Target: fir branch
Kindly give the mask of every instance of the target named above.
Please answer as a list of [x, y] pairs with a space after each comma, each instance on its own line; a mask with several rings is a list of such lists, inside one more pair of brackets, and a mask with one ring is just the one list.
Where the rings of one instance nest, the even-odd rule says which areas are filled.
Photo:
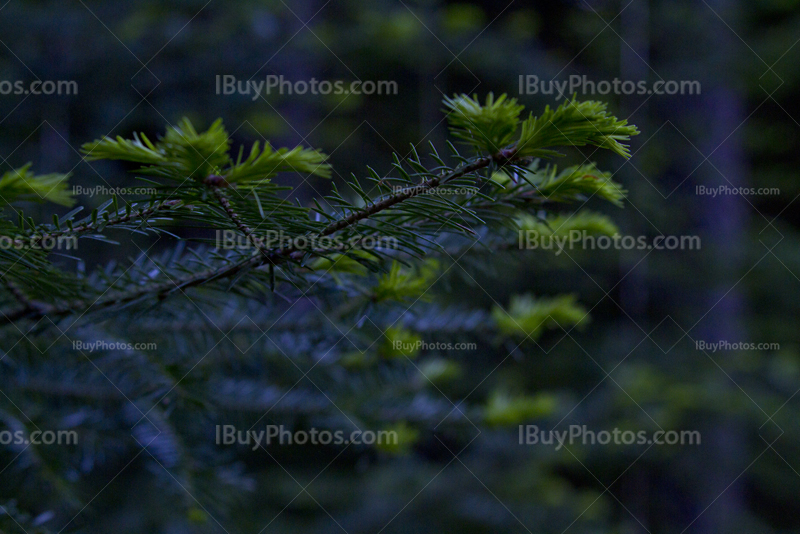
[[[35, 319], [45, 315], [61, 316], [80, 311], [99, 310], [154, 297], [161, 300], [178, 291], [241, 275], [266, 265], [273, 267], [285, 264], [301, 267], [310, 257], [331, 255], [339, 249], [300, 248], [297, 240], [280, 248], [266, 248], [248, 222], [264, 219], [262, 204], [272, 208], [270, 222], [288, 235], [308, 241], [353, 229], [369, 219], [374, 223], [363, 228], [374, 237], [394, 237], [402, 250], [418, 258], [435, 245], [433, 237], [443, 232], [476, 235], [468, 226], [449, 220], [456, 215], [475, 220], [479, 225], [488, 226], [475, 210], [484, 209], [486, 220], [514, 220], [525, 203], [575, 200], [588, 191], [618, 202], [624, 193], [609, 180], [599, 180], [583, 168], [571, 169], [557, 176], [554, 170], [537, 183], [520, 184], [493, 198], [479, 192], [477, 172], [492, 167], [523, 176], [532, 172], [527, 167], [532, 157], [554, 155], [547, 147], [592, 144], [629, 156], [626, 147], [618, 142], [638, 133], [635, 128], [607, 114], [603, 103], [572, 101], [523, 122], [518, 142], [508, 145], [518, 128], [521, 108], [514, 100], [488, 98], [486, 106], [464, 96], [445, 102], [450, 108], [450, 124], [457, 138], [474, 143], [486, 153], [471, 159], [462, 157], [451, 144], [454, 158], [461, 162], [454, 168], [448, 167], [435, 152], [431, 155], [441, 166], [429, 171], [416, 156], [408, 161], [413, 173], [407, 172], [396, 155], [393, 166], [399, 177], [389, 179], [403, 188], [373, 200], [355, 177], [348, 184], [365, 206], [359, 208], [340, 194], [334, 185], [328, 204], [345, 212], [341, 219], [324, 211], [318, 204], [310, 210], [327, 219], [327, 224], [306, 219], [309, 209], [291, 204], [276, 194], [281, 188], [269, 183], [268, 176], [291, 167], [307, 173], [325, 175], [328, 169], [320, 152], [298, 148], [293, 150], [254, 147], [249, 158], [234, 161], [228, 156], [229, 137], [219, 120], [207, 131], [199, 134], [186, 119], [155, 145], [143, 136], [132, 141], [106, 139], [84, 147], [95, 158], [118, 159], [150, 164], [139, 172], [183, 184], [189, 176], [191, 182], [168, 190], [163, 203], [129, 214], [98, 222], [96, 209], [88, 221], [75, 228], [60, 230], [57, 218], [55, 228], [36, 238], [40, 241], [61, 235], [101, 232], [108, 226], [120, 225], [181, 203], [206, 203], [209, 187], [220, 208], [206, 213], [186, 213], [184, 218], [218, 228], [233, 224], [255, 247], [259, 253], [221, 258], [224, 264], [209, 268], [207, 259], [199, 258], [204, 268], [198, 271], [184, 266], [167, 281], [141, 284], [151, 276], [137, 270], [139, 281], [128, 275], [123, 283], [137, 287], [108, 294], [99, 287], [97, 295], [89, 296], [85, 288], [53, 299], [57, 302], [33, 308], [24, 305], [0, 318], [0, 325], [23, 318]], [[233, 180], [243, 187], [264, 193], [256, 203], [234, 207], [223, 191]], [[446, 183], [473, 191], [457, 202], [427, 194]], [[385, 192], [387, 182], [370, 169], [369, 182]], [[310, 272], [287, 268], [284, 276], [296, 276]], [[101, 273], [99, 278], [114, 285], [126, 272], [113, 281]], [[19, 227], [36, 227], [21, 216]], [[154, 266], [170, 278], [169, 272], [154, 261]], [[354, 237], [361, 232], [348, 232], [342, 237]], [[181, 200], [166, 200], [177, 193]]]
[[462, 177], [490, 166], [493, 162], [504, 163], [510, 159], [508, 153], [498, 153], [498, 155], [480, 158], [469, 164], [463, 165], [453, 171], [425, 181], [417, 186], [409, 187], [401, 191], [335, 222], [330, 224], [320, 232], [320, 236], [327, 236], [348, 227], [356, 224], [360, 221], [392, 207], [397, 204], [425, 193], [456, 178]]
[[[184, 278], [150, 286], [97, 299], [93, 302], [82, 300], [56, 305], [51, 305], [35, 310], [24, 308], [6, 313], [4, 317], [0, 317], [0, 325], [26, 318], [34, 320], [46, 316], [61, 316], [85, 310], [97, 311], [117, 305], [126, 304], [147, 296], [152, 296], [162, 300], [172, 293], [218, 280], [234, 277], [244, 271], [260, 267], [267, 264], [277, 265], [293, 260], [301, 260], [305, 253], [294, 247], [290, 247], [241, 260], [233, 264], [200, 272]], [[464, 164], [452, 171], [428, 180], [414, 187], [409, 187], [374, 204], [326, 226], [318, 235], [327, 236], [355, 225], [359, 222], [386, 210], [404, 201], [419, 195], [453, 179], [467, 175], [488, 167], [494, 162], [507, 162], [512, 158], [504, 152], [495, 156], [479, 158], [471, 163]]]
[[108, 227], [113, 227], [140, 220], [144, 222], [152, 215], [165, 211], [169, 211], [180, 205], [182, 201], [174, 200], [151, 205], [149, 207], [123, 214], [123, 211], [118, 211], [116, 217], [105, 220], [88, 221], [85, 223], [65, 229], [33, 234], [33, 240], [27, 241], [16, 239], [13, 241], [15, 246], [36, 248], [44, 241], [64, 237], [79, 236], [94, 232], [99, 232]]

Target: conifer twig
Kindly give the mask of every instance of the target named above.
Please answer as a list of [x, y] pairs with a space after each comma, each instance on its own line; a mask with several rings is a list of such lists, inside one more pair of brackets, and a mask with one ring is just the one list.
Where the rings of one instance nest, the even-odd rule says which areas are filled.
[[[218, 177], [212, 175], [207, 178], [205, 182], [210, 185], [212, 192], [227, 215], [234, 224], [241, 232], [265, 258], [270, 258], [270, 251], [264, 247], [262, 240], [255, 235], [251, 228], [242, 222], [241, 218], [236, 212], [219, 184]], [[224, 179], [221, 181], [224, 183]]]
[[[14, 246], [20, 248], [35, 248], [47, 240], [68, 236], [77, 236], [98, 230], [98, 225], [94, 223], [87, 223], [68, 229], [60, 230], [34, 235], [32, 240], [28, 241], [17, 239], [13, 239]], [[113, 218], [103, 222], [104, 227], [114, 226], [138, 220], [146, 220], [148, 217], [161, 211], [169, 211], [181, 202], [177, 200], [173, 200], [150, 206], [146, 208]]]
[[[98, 299], [93, 302], [81, 301], [48, 306], [44, 309], [33, 310], [24, 308], [13, 311], [0, 318], [0, 324], [4, 324], [24, 318], [36, 319], [46, 315], [62, 316], [80, 310], [98, 310], [134, 301], [149, 295], [164, 299], [171, 293], [215, 281], [232, 277], [247, 269], [256, 268], [269, 264], [276, 265], [293, 260], [300, 260], [304, 253], [293, 246], [244, 259], [234, 264], [197, 273], [182, 279], [170, 281]], [[512, 162], [514, 155], [513, 148], [489, 157], [483, 157], [415, 186], [409, 187], [396, 194], [377, 202], [325, 227], [318, 235], [327, 236], [355, 225], [361, 221], [388, 209], [397, 204], [426, 192], [451, 180], [459, 178], [497, 163], [501, 165]]]

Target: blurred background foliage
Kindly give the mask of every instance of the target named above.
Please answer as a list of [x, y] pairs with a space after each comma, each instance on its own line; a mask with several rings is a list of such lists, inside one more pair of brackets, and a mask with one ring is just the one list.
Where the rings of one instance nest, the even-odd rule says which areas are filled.
[[[215, 447], [213, 425], [255, 422], [234, 408], [185, 418], [165, 414], [192, 443], [168, 440], [164, 450], [139, 456], [127, 429], [139, 419], [112, 390], [62, 392], [95, 397], [92, 409], [75, 410], [48, 397], [48, 387], [18, 389], [4, 380], [0, 417], [9, 428], [21, 417], [17, 404], [34, 420], [58, 420], [62, 427], [107, 421], [106, 433], [87, 435], [78, 450], [2, 451], [0, 468], [22, 462], [22, 473], [0, 473], [0, 500], [13, 519], [0, 522], [3, 531], [58, 529], [73, 515], [66, 532], [569, 532], [573, 533], [798, 532], [800, 499], [798, 301], [800, 261], [798, 156], [800, 2], [788, 0], [456, 2], [434, 0], [172, 1], [10, 0], [0, 8], [0, 80], [77, 80], [78, 96], [10, 95], [0, 96], [0, 148], [5, 172], [31, 161], [37, 173], [73, 171], [73, 185], [129, 186], [132, 180], [121, 165], [82, 162], [77, 147], [103, 135], [155, 134], [184, 116], [203, 126], [222, 116], [238, 144], [267, 139], [277, 146], [309, 145], [330, 153], [337, 180], [370, 166], [388, 173], [393, 150], [445, 139], [441, 99], [454, 93], [510, 93], [534, 111], [557, 103], [554, 95], [519, 95], [519, 75], [561, 80], [577, 74], [593, 80], [699, 80], [701, 95], [598, 96], [644, 133], [632, 141], [633, 158], [626, 163], [585, 150], [630, 191], [623, 210], [590, 201], [591, 209], [608, 214], [624, 235], [700, 235], [701, 251], [510, 251], [465, 258], [436, 283], [430, 295], [462, 328], [449, 329], [442, 317], [423, 318], [391, 339], [479, 343], [474, 351], [421, 350], [412, 366], [376, 370], [376, 384], [319, 384], [361, 391], [360, 403], [374, 402], [387, 373], [407, 373], [428, 390], [415, 425], [398, 424], [402, 442], [394, 448], [285, 447], [266, 453]], [[593, 319], [576, 329], [556, 327], [521, 343], [510, 331], [489, 341], [477, 335], [495, 308], [525, 307], [527, 295], [575, 294]], [[562, 430], [575, 423], [597, 430], [700, 430], [700, 446], [523, 446], [518, 443], [517, 423]], [[217, 95], [216, 75], [258, 80], [277, 74], [289, 80], [396, 80], [397, 96]], [[214, 364], [265, 373], [262, 357], [270, 353], [269, 373], [296, 373], [264, 339], [244, 360], [220, 349]], [[779, 187], [780, 195], [703, 197], [694, 193], [699, 186]], [[697, 340], [780, 344], [780, 350], [710, 352], [696, 349]], [[484, 404], [481, 430], [462, 419], [452, 403], [468, 397]], [[189, 345], [171, 347], [164, 330], [193, 326], [155, 324], [151, 335], [179, 359], [198, 350]], [[294, 347], [310, 364], [325, 351], [325, 339]], [[86, 245], [84, 261], [103, 263], [120, 251]], [[139, 381], [135, 359], [114, 370], [114, 382]], [[299, 187], [306, 198], [327, 192], [331, 184], [312, 179]], [[173, 462], [183, 447], [195, 449], [192, 466]], [[45, 477], [25, 478], [26, 466], [48, 465]], [[354, 354], [341, 359], [342, 367], [372, 365]], [[213, 381], [214, 368], [204, 365], [195, 379]], [[89, 363], [74, 356], [77, 375], [90, 372]], [[53, 382], [68, 391], [70, 376], [53, 376]], [[442, 431], [435, 424], [450, 417], [461, 421]], [[83, 205], [100, 205], [106, 197], [83, 197]], [[189, 488], [180, 469], [197, 471]], [[457, 314], [475, 309], [484, 314], [471, 318]], [[389, 343], [377, 352], [390, 361]], [[326, 399], [298, 399], [310, 407]]]

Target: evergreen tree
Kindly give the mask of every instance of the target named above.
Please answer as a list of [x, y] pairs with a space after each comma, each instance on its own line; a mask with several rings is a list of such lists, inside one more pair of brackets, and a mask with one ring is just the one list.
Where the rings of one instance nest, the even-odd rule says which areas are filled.
[[[234, 149], [221, 120], [200, 132], [186, 119], [153, 141], [144, 134], [98, 140], [82, 146], [86, 159], [124, 161], [151, 195], [137, 202], [116, 194], [82, 218], [80, 206], [43, 224], [23, 211], [31, 201], [73, 205], [65, 174], [35, 175], [27, 165], [0, 177], [0, 195], [6, 215], [0, 227], [2, 282], [2, 390], [12, 393], [0, 400], [0, 414], [6, 426], [28, 436], [42, 429], [74, 429], [79, 437], [75, 446], [47, 448], [13, 441], [4, 449], [3, 528], [44, 523], [66, 528], [93, 504], [84, 497], [96, 491], [103, 472], [146, 460], [154, 465], [153, 481], [139, 482], [167, 493], [184, 508], [186, 519], [209, 525], [230, 514], [253, 483], [247, 470], [236, 466], [248, 450], [219, 447], [219, 425], [230, 424], [245, 432], [268, 420], [296, 429], [379, 430], [393, 433], [395, 440], [355, 451], [399, 457], [445, 430], [455, 444], [469, 442], [470, 430], [514, 425], [553, 413], [556, 404], [550, 394], [497, 389], [477, 400], [457, 389], [443, 396], [467, 361], [454, 363], [422, 343], [470, 339], [476, 344], [537, 342], [550, 329], [582, 325], [589, 315], [573, 296], [520, 296], [491, 310], [450, 308], [430, 290], [456, 263], [488, 252], [515, 248], [525, 229], [553, 237], [575, 229], [610, 235], [617, 231], [609, 218], [589, 212], [552, 211], [559, 205], [596, 197], [619, 205], [626, 191], [607, 174], [589, 163], [560, 169], [539, 162], [560, 155], [561, 148], [591, 145], [629, 158], [626, 142], [639, 131], [608, 113], [601, 102], [570, 100], [526, 118], [517, 100], [489, 94], [483, 102], [463, 94], [444, 100], [451, 136], [466, 148], [447, 143], [447, 156], [432, 145], [424, 160], [412, 144], [409, 158], [395, 155], [391, 174], [382, 176], [369, 167], [366, 176], [347, 179], [347, 191], [333, 185], [331, 194], [304, 204], [272, 179], [284, 171], [324, 179], [333, 173], [322, 152], [309, 148], [277, 149], [266, 143]], [[154, 234], [170, 242], [161, 253], [144, 249], [134, 258], [69, 270], [57, 257], [91, 239], [109, 247], [140, 234]], [[316, 451], [288, 452], [260, 446], [279, 465], [301, 463]], [[341, 455], [349, 446], [326, 449]]]

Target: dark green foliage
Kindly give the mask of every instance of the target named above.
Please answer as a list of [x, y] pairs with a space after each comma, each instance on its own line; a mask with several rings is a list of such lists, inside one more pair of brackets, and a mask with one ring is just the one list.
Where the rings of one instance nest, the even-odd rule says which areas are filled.
[[[450, 145], [447, 158], [431, 147], [431, 167], [414, 152], [406, 162], [395, 156], [392, 175], [382, 176], [369, 168], [366, 177], [350, 179], [346, 193], [334, 186], [332, 194], [303, 206], [269, 179], [280, 172], [295, 171], [327, 178], [331, 172], [319, 151], [253, 146], [248, 157], [230, 157], [230, 139], [219, 120], [201, 133], [186, 119], [154, 143], [141, 133], [130, 139], [105, 139], [83, 146], [88, 158], [120, 160], [143, 165], [133, 172], [155, 190], [148, 201], [131, 202], [116, 195], [81, 219], [77, 209], [51, 223], [37, 223], [21, 215], [2, 224], [3, 235], [21, 244], [0, 255], [6, 289], [0, 302], [5, 336], [20, 339], [4, 351], [2, 387], [25, 396], [26, 421], [9, 412], [2, 414], [9, 425], [25, 429], [54, 427], [77, 408], [82, 415], [71, 424], [80, 431], [80, 445], [8, 472], [24, 495], [23, 479], [55, 482], [45, 498], [66, 513], [81, 506], [80, 477], [64, 478], [70, 466], [99, 446], [111, 463], [128, 462], [143, 450], [203, 503], [190, 505], [185, 514], [201, 522], [228, 511], [230, 497], [248, 488], [248, 481], [232, 472], [229, 455], [216, 452], [207, 425], [188, 424], [199, 419], [256, 424], [263, 413], [290, 426], [308, 423], [331, 429], [358, 427], [394, 430], [403, 436], [398, 443], [375, 448], [389, 455], [406, 455], [423, 434], [441, 422], [458, 434], [479, 420], [490, 426], [512, 425], [555, 409], [552, 399], [496, 392], [483, 408], [481, 400], [464, 404], [465, 418], [451, 416], [452, 406], [431, 395], [430, 388], [444, 387], [460, 373], [460, 363], [442, 359], [423, 362], [421, 372], [413, 361], [428, 329], [465, 335], [482, 344], [513, 338], [538, 340], [547, 330], [585, 322], [588, 313], [570, 297], [514, 299], [507, 314], [498, 305], [492, 313], [443, 310], [432, 298], [431, 287], [461, 258], [484, 247], [509, 248], [517, 243], [516, 230], [565, 221], [566, 214], [542, 219], [542, 208], [595, 196], [619, 203], [623, 192], [593, 166], [540, 172], [528, 157], [535, 150], [547, 153], [549, 143], [610, 147], [609, 138], [571, 129], [566, 138], [536, 137], [526, 140], [525, 154], [516, 154], [512, 135], [519, 129], [522, 106], [501, 97], [482, 106], [464, 96], [446, 101], [457, 139], [478, 139], [479, 154], [467, 158]], [[172, 250], [77, 273], [56, 265], [40, 244], [60, 238], [91, 239], [114, 247], [108, 233], [119, 230], [175, 240]], [[593, 214], [580, 214], [569, 227], [614, 232], [613, 224]], [[190, 229], [233, 232], [237, 245], [227, 250], [211, 237], [185, 236]], [[157, 344], [157, 351], [85, 348], [93, 341]], [[27, 176], [35, 189], [57, 183], [62, 196], [49, 198], [65, 203], [63, 178]], [[133, 427], [132, 437], [118, 436], [114, 429]], [[310, 385], [302, 382], [308, 368], [315, 369]], [[269, 231], [284, 236], [280, 243], [269, 242]], [[322, 311], [323, 319], [305, 314], [309, 307]]]

